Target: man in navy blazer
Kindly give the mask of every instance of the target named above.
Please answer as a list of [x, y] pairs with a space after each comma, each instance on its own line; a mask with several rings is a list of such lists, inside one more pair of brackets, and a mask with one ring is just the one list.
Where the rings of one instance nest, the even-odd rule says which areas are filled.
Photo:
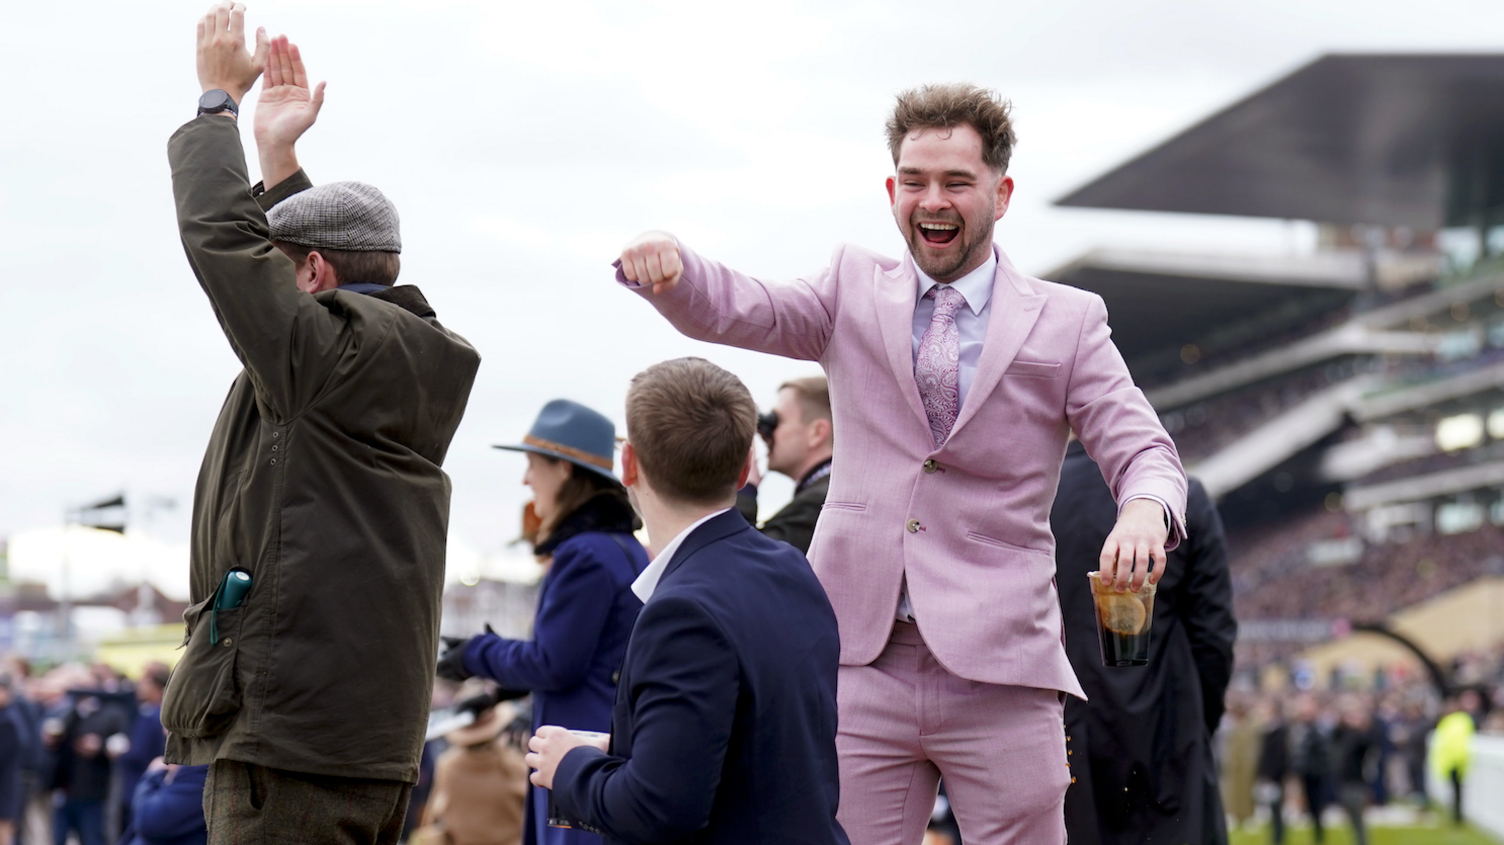
[[792, 547], [760, 535], [735, 509], [736, 493], [745, 480], [757, 413], [750, 394], [738, 378], [702, 359], [686, 358], [660, 363], [635, 376], [627, 400], [627, 442], [623, 450], [623, 476], [657, 555], [632, 586], [645, 603], [634, 628], [620, 676], [610, 738], [595, 744], [558, 727], [542, 726], [530, 743], [534, 783], [553, 789], [557, 813], [618, 843], [795, 843], [850, 845], [836, 818], [839, 793], [835, 737], [839, 640], [834, 610], [804, 557]]

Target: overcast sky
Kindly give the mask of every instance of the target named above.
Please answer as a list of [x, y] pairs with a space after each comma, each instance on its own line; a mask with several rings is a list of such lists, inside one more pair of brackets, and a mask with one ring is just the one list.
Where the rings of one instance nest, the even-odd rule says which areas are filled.
[[[379, 185], [401, 209], [404, 245], [402, 282], [420, 285], [444, 323], [472, 340], [484, 362], [446, 467], [453, 479], [452, 563], [498, 554], [517, 532], [523, 458], [488, 447], [518, 440], [547, 399], [573, 397], [619, 420], [629, 376], [659, 359], [698, 353], [740, 374], [765, 407], [781, 380], [818, 371], [813, 366], [683, 340], [638, 299], [612, 285], [609, 264], [625, 241], [646, 228], [667, 228], [705, 254], [762, 277], [789, 277], [822, 267], [838, 242], [854, 242], [895, 254], [903, 249], [885, 203], [883, 180], [891, 168], [881, 129], [894, 92], [926, 81], [974, 81], [1011, 97], [1020, 141], [1014, 155], [1015, 200], [996, 237], [1020, 269], [1040, 275], [1097, 245], [1261, 252], [1301, 248], [1302, 228], [1278, 222], [1056, 209], [1051, 200], [1328, 51], [1504, 51], [1504, 2], [1141, 1], [764, 2], [743, 7], [700, 2], [366, 2], [282, 0], [251, 3], [246, 20], [299, 42], [314, 80], [328, 80], [327, 106], [299, 150], [313, 180], [361, 179]], [[11, 536], [17, 575], [55, 567], [55, 547], [38, 531], [59, 524], [64, 507], [127, 490], [138, 535], [118, 569], [184, 591], [189, 506], [199, 462], [219, 405], [239, 367], [181, 253], [171, 202], [165, 140], [195, 109], [194, 27], [207, 2], [8, 3], [0, 39], [0, 74], [9, 81], [0, 143], [0, 536]], [[781, 504], [792, 488], [785, 479], [768, 484], [765, 506]], [[173, 497], [178, 509], [146, 514], [146, 496]], [[107, 553], [74, 579], [103, 579]]]

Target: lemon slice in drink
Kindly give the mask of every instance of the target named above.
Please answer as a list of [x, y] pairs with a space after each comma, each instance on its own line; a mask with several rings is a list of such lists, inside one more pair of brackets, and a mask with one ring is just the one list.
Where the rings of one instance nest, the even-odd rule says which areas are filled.
[[1146, 619], [1146, 608], [1142, 601], [1135, 595], [1127, 593], [1110, 593], [1097, 596], [1098, 607], [1103, 626], [1116, 633], [1126, 635], [1137, 634], [1142, 628]]

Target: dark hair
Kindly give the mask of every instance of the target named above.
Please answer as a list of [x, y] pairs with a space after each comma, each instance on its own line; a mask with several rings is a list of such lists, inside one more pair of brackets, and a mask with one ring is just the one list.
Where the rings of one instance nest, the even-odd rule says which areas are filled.
[[993, 91], [968, 84], [940, 84], [911, 89], [898, 95], [894, 110], [886, 125], [887, 138], [895, 166], [899, 159], [902, 142], [912, 131], [929, 128], [950, 128], [960, 125], [969, 125], [981, 135], [983, 162], [1001, 173], [1006, 173], [1016, 139], [1010, 119], [1011, 104]]
[[655, 364], [634, 377], [626, 400], [627, 434], [643, 471], [650, 477], [654, 492], [671, 502], [696, 505], [720, 504], [734, 495], [755, 434], [757, 411], [749, 390], [736, 376], [701, 358], [682, 358]]
[[394, 284], [400, 272], [401, 263], [399, 254], [394, 252], [354, 251], [307, 247], [282, 241], [273, 241], [274, 245], [289, 255], [300, 268], [305, 264], [310, 253], [317, 252], [334, 268], [338, 281], [342, 284], [358, 282], [366, 282], [389, 286]]
[[[544, 522], [529, 536], [526, 529], [522, 538], [535, 546], [543, 544], [554, 530], [568, 517], [596, 496], [604, 494], [616, 496], [630, 510], [630, 505], [624, 487], [616, 480], [571, 463], [572, 469], [570, 477], [561, 485], [551, 518]], [[540, 453], [539, 457], [556, 465], [564, 460]]]

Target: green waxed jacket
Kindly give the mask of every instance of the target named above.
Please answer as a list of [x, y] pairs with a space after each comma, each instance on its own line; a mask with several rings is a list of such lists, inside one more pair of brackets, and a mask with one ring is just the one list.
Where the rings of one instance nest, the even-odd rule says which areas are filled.
[[[301, 171], [258, 198], [249, 183], [237, 123], [223, 116], [204, 116], [183, 125], [168, 144], [180, 233], [189, 260], [237, 357], [243, 362], [214, 427], [195, 489], [191, 543], [191, 595], [184, 652], [166, 691], [161, 719], [169, 731], [167, 761], [196, 764], [226, 759], [315, 774], [416, 782], [436, 662], [450, 491], [441, 463], [462, 417], [480, 358], [464, 339], [440, 325], [417, 287], [402, 285], [369, 296], [337, 289], [310, 296], [296, 289], [294, 264], [270, 243], [264, 209], [312, 184]], [[249, 571], [252, 585], [239, 609], [211, 611], [214, 593], [232, 567]]]

